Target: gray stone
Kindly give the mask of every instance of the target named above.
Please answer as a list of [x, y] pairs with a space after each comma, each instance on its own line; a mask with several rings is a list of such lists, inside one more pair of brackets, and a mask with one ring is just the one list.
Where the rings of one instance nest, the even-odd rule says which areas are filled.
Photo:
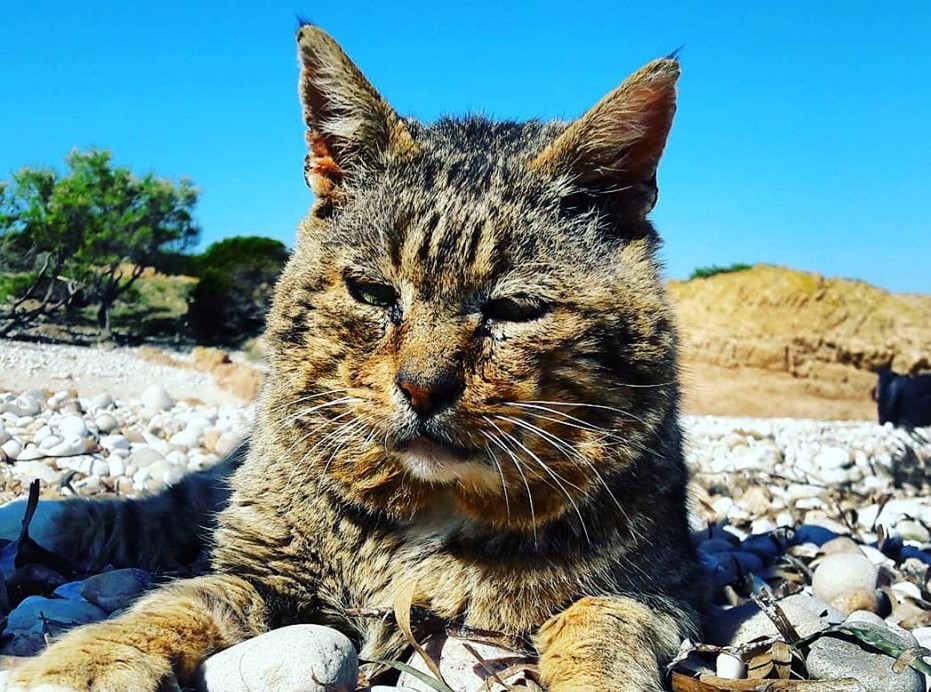
[[111, 395], [107, 393], [103, 393], [94, 397], [90, 403], [92, 409], [105, 409], [114, 405], [114, 401]]
[[[458, 692], [477, 692], [481, 690], [489, 689], [494, 692], [502, 692], [506, 688], [498, 684], [492, 684], [489, 688], [485, 687], [487, 675], [474, 655], [465, 648], [466, 643], [477, 652], [484, 662], [498, 672], [502, 671], [511, 665], [509, 659], [519, 654], [510, 650], [489, 644], [474, 642], [451, 637], [447, 638], [435, 638], [427, 644], [427, 651], [435, 661], [439, 658], [439, 667], [445, 681], [450, 687]], [[418, 692], [432, 692], [434, 689], [416, 677], [405, 672], [398, 678], [398, 684], [402, 686]], [[407, 663], [414, 668], [432, 676], [421, 656], [415, 653]], [[504, 679], [505, 684], [513, 684], [520, 682], [524, 676], [519, 672]], [[522, 689], [516, 685], [514, 689]]]
[[358, 675], [358, 661], [356, 653], [349, 639], [334, 629], [316, 625], [293, 625], [269, 632], [211, 656], [199, 668], [195, 687], [200, 692], [253, 692], [257, 690], [274, 690], [278, 692], [326, 692], [331, 689], [355, 689]]
[[778, 605], [784, 608], [788, 604], [792, 606], [800, 606], [808, 610], [829, 624], [838, 624], [845, 621], [847, 617], [842, 611], [814, 597], [804, 593], [797, 593], [786, 597], [777, 601]]
[[94, 420], [95, 424], [99, 432], [105, 434], [111, 433], [119, 428], [119, 423], [115, 417], [109, 413], [99, 413]]
[[[773, 637], [779, 634], [775, 626], [766, 614], [758, 610], [752, 615], [737, 626], [728, 643], [735, 646], [744, 644], [759, 638]], [[805, 637], [826, 628], [829, 624], [813, 612], [810, 607], [804, 607], [796, 603], [781, 601], [780, 606], [782, 610], [799, 635]]]
[[[869, 692], [925, 692], [924, 676], [909, 666], [901, 673], [895, 673], [892, 668], [896, 659], [881, 653], [875, 653], [854, 642], [831, 636], [824, 636], [812, 643], [806, 664], [809, 673], [814, 680], [828, 680], [849, 677], [857, 679]], [[857, 626], [868, 627], [878, 627], [871, 623], [858, 621]], [[899, 639], [896, 635], [887, 631], [894, 638]]]
[[904, 648], [909, 648], [917, 646], [918, 642], [911, 632], [888, 622], [873, 612], [860, 610], [852, 612], [847, 618], [845, 622], [852, 625], [861, 626], [881, 634], [888, 636], [895, 640], [898, 645]]
[[135, 568], [125, 568], [102, 573], [90, 577], [85, 580], [81, 589], [81, 596], [109, 613], [125, 607], [134, 599], [151, 586], [152, 578], [148, 572]]

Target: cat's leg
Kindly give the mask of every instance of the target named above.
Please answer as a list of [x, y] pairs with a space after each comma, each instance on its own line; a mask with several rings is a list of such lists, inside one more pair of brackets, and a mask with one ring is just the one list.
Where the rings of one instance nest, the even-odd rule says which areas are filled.
[[[229, 500], [228, 477], [241, 463], [245, 448], [242, 447], [208, 471], [189, 474], [178, 483], [157, 494], [139, 499], [84, 499], [40, 500], [29, 527], [30, 536], [43, 547], [88, 571], [98, 571], [107, 567], [139, 567], [154, 572], [201, 565], [205, 568], [209, 537], [215, 527], [216, 513], [226, 506]], [[14, 539], [19, 535], [26, 504], [23, 499], [0, 508], [0, 538]]]
[[677, 618], [671, 613], [675, 611], [653, 609], [641, 602], [628, 597], [611, 596], [583, 598], [544, 624], [537, 634], [536, 643], [540, 656], [540, 667], [543, 680], [550, 692], [581, 692], [585, 690], [598, 690], [604, 692], [657, 692], [663, 690], [662, 669], [676, 654], [683, 636], [694, 633], [694, 617], [684, 612]]
[[131, 690], [139, 692], [165, 692], [190, 683], [199, 664], [210, 654], [267, 631], [269, 616], [265, 602], [257, 590], [245, 580], [229, 575], [210, 575], [172, 583], [141, 599], [128, 613], [111, 620], [81, 627], [71, 631], [39, 656], [16, 668], [11, 675], [9, 690], [51, 689], [84, 692], [117, 692]]

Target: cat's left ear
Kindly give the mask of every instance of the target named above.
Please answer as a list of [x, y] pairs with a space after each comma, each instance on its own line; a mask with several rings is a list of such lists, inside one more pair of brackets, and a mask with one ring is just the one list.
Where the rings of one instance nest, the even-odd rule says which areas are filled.
[[385, 153], [412, 152], [416, 148], [413, 138], [395, 111], [378, 93], [332, 37], [314, 25], [304, 25], [299, 29], [297, 37], [299, 59], [302, 65], [299, 87], [307, 133], [308, 153], [305, 162], [305, 177], [308, 185], [318, 198], [336, 203], [342, 198], [341, 184], [355, 172], [377, 163]]
[[674, 58], [657, 59], [646, 65], [598, 102], [590, 111], [574, 122], [530, 163], [531, 168], [553, 176], [568, 176], [576, 188], [597, 196], [610, 204], [611, 209], [627, 218], [642, 218], [653, 208], [657, 197], [656, 170], [670, 130], [676, 107], [676, 83], [680, 73], [678, 62]]

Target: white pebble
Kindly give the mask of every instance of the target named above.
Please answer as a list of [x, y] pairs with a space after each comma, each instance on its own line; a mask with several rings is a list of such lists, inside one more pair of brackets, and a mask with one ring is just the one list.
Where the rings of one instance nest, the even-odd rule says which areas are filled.
[[162, 385], [154, 384], [146, 388], [141, 397], [141, 400], [147, 411], [154, 413], [171, 409], [173, 405], [173, 401], [166, 389]]
[[9, 439], [0, 446], [0, 447], [7, 456], [12, 459], [17, 459], [22, 451], [23, 447], [19, 441], [15, 439]]
[[112, 415], [108, 413], [101, 413], [95, 417], [94, 422], [99, 432], [106, 434], [112, 432], [118, 428], [119, 424], [116, 418]]
[[62, 416], [58, 421], [58, 429], [61, 436], [66, 439], [71, 438], [80, 438], [87, 434], [87, 427], [85, 421], [81, 417], [73, 415]]
[[746, 666], [740, 657], [725, 653], [720, 653], [716, 658], [716, 673], [717, 677], [727, 679], [743, 679], [746, 675]]
[[130, 450], [130, 441], [123, 435], [116, 434], [114, 435], [107, 435], [100, 438], [99, 443], [100, 447], [112, 452], [119, 449]]
[[825, 602], [830, 603], [843, 594], [859, 589], [871, 590], [875, 588], [879, 569], [864, 555], [851, 553], [838, 553], [824, 557], [815, 569], [812, 581], [812, 589], [815, 597]]

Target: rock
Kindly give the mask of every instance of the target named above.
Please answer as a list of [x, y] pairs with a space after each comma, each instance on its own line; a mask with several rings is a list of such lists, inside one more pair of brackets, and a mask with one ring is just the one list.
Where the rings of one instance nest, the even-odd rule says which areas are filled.
[[101, 413], [95, 417], [94, 422], [99, 432], [106, 434], [111, 433], [119, 428], [119, 423], [115, 417], [108, 413]]
[[117, 478], [123, 476], [126, 472], [126, 463], [120, 456], [113, 454], [107, 458], [106, 462], [108, 466], [108, 474], [110, 477]]
[[169, 438], [169, 444], [174, 445], [183, 449], [186, 450], [197, 447], [199, 443], [199, 435], [196, 430], [186, 429], [183, 430], [176, 433]]
[[797, 543], [811, 543], [820, 546], [838, 536], [839, 535], [835, 532], [820, 526], [810, 525], [803, 525], [798, 527], [795, 533], [794, 540]]
[[746, 677], [746, 666], [740, 657], [726, 653], [720, 653], [716, 658], [715, 668], [717, 677], [727, 679], [741, 679]]
[[107, 618], [107, 612], [95, 605], [85, 601], [37, 596], [29, 596], [20, 603], [9, 615], [4, 633], [25, 632], [33, 628], [40, 619], [40, 614], [49, 620], [53, 620], [63, 625], [70, 626], [98, 621]]
[[141, 400], [147, 412], [154, 414], [160, 411], [166, 411], [171, 409], [174, 403], [169, 394], [163, 386], [157, 384], [153, 384], [146, 388], [141, 396]]
[[[805, 663], [813, 680], [828, 680], [847, 677], [857, 678], [869, 692], [924, 692], [925, 686], [923, 675], [908, 666], [902, 673], [896, 673], [891, 669], [896, 659], [851, 641], [828, 635], [818, 639], [810, 645], [810, 651]], [[861, 619], [850, 623], [883, 635], [894, 640], [905, 648], [912, 645], [883, 624]]]
[[841, 536], [828, 541], [821, 546], [821, 553], [824, 555], [830, 555], [843, 553], [848, 554], [855, 554], [862, 555], [863, 553], [860, 546], [853, 540], [846, 536]]
[[152, 578], [149, 573], [137, 568], [125, 568], [102, 573], [86, 578], [81, 589], [81, 594], [83, 598], [110, 613], [125, 607], [133, 600], [151, 586]]
[[779, 607], [785, 607], [786, 605], [797, 606], [801, 606], [831, 625], [843, 622], [847, 619], [847, 614], [836, 608], [812, 596], [805, 593], [797, 593], [778, 600]]
[[142, 447], [132, 452], [127, 461], [128, 464], [133, 464], [139, 468], [144, 468], [156, 462], [163, 460], [163, 455], [150, 447]]
[[916, 541], [920, 543], [927, 543], [931, 538], [931, 533], [921, 524], [915, 520], [906, 519], [898, 522], [893, 529], [893, 533], [899, 536], [904, 540], [909, 540]]
[[931, 626], [926, 626], [913, 629], [911, 633], [914, 637], [920, 646], [927, 648], [931, 648]]
[[214, 427], [212, 428], [206, 428], [202, 433], [202, 444], [204, 448], [211, 452], [215, 452], [217, 443], [219, 440], [222, 433], [219, 429]]
[[831, 606], [845, 613], [853, 613], [856, 611], [867, 611], [875, 613], [878, 608], [878, 600], [874, 589], [857, 588], [845, 592], [834, 598], [831, 602]]
[[83, 600], [80, 591], [83, 585], [83, 581], [71, 581], [73, 582], [68, 582], [56, 588], [53, 593], [60, 598], [71, 599], [79, 599]]
[[14, 476], [25, 479], [30, 479], [37, 478], [50, 485], [58, 482], [60, 478], [60, 474], [41, 461], [33, 460], [18, 461], [12, 466], [11, 471]]
[[38, 435], [33, 439], [34, 443], [38, 443], [38, 448], [42, 450], [49, 450], [62, 443], [62, 439], [59, 435], [49, 434], [40, 438]]
[[0, 447], [7, 457], [14, 460], [18, 458], [23, 448], [22, 444], [17, 439], [13, 438], [3, 443]]
[[918, 645], [917, 639], [907, 630], [890, 623], [875, 613], [870, 611], [854, 611], [847, 617], [845, 622], [849, 624], [865, 624], [875, 631], [887, 634], [891, 634], [898, 644], [904, 648], [914, 647]]
[[355, 689], [358, 675], [358, 659], [350, 640], [336, 630], [318, 625], [292, 625], [266, 633], [211, 656], [198, 669], [195, 688], [200, 692], [253, 692], [257, 690], [275, 690], [279, 692], [326, 692], [331, 689]]
[[85, 421], [82, 417], [74, 415], [67, 415], [58, 419], [58, 429], [62, 438], [67, 439], [79, 439], [86, 435], [88, 431]]
[[109, 434], [101, 437], [99, 441], [100, 447], [112, 452], [118, 449], [124, 449], [128, 450], [131, 446], [129, 441], [125, 436], [118, 434]]
[[237, 435], [226, 433], [220, 435], [215, 445], [214, 450], [217, 455], [221, 457], [224, 457], [230, 454], [239, 444], [241, 439], [241, 435]]
[[[761, 637], [773, 637], [779, 634], [775, 626], [769, 618], [753, 604], [749, 604], [757, 611], [738, 625], [727, 643], [733, 646], [741, 645]], [[809, 609], [796, 603], [781, 601], [779, 603], [781, 608], [800, 636], [805, 637], [826, 628], [829, 624]], [[747, 612], [751, 612], [748, 608]]]
[[64, 457], [82, 454], [85, 451], [84, 440], [76, 437], [71, 437], [55, 445], [47, 450], [48, 456], [57, 457]]
[[841, 469], [852, 464], [851, 454], [848, 449], [836, 447], [826, 447], [818, 452], [814, 459], [814, 464], [816, 468], [823, 469]]
[[878, 569], [864, 554], [839, 553], [826, 556], [820, 562], [814, 572], [812, 583], [813, 594], [822, 601], [832, 603], [834, 599], [847, 592], [862, 589], [871, 591], [875, 588], [878, 574]]
[[[476, 692], [486, 689], [485, 684], [488, 675], [474, 655], [465, 648], [466, 643], [473, 648], [483, 660], [497, 672], [505, 670], [510, 664], [516, 652], [497, 646], [454, 638], [436, 637], [428, 642], [425, 648], [434, 660], [439, 659], [439, 666], [443, 677], [450, 687], [457, 692]], [[432, 692], [433, 688], [414, 676], [403, 672], [398, 680], [398, 685], [420, 692]], [[407, 663], [421, 672], [428, 672], [428, 668], [420, 655], [415, 653]], [[524, 677], [519, 673], [504, 678], [504, 683], [515, 684]], [[498, 684], [493, 684], [486, 688], [496, 692], [502, 692], [505, 688]], [[522, 689], [515, 685], [513, 689]]]
[[103, 393], [94, 397], [90, 402], [90, 408], [95, 409], [106, 409], [112, 407], [115, 403], [111, 395], [107, 393]]

